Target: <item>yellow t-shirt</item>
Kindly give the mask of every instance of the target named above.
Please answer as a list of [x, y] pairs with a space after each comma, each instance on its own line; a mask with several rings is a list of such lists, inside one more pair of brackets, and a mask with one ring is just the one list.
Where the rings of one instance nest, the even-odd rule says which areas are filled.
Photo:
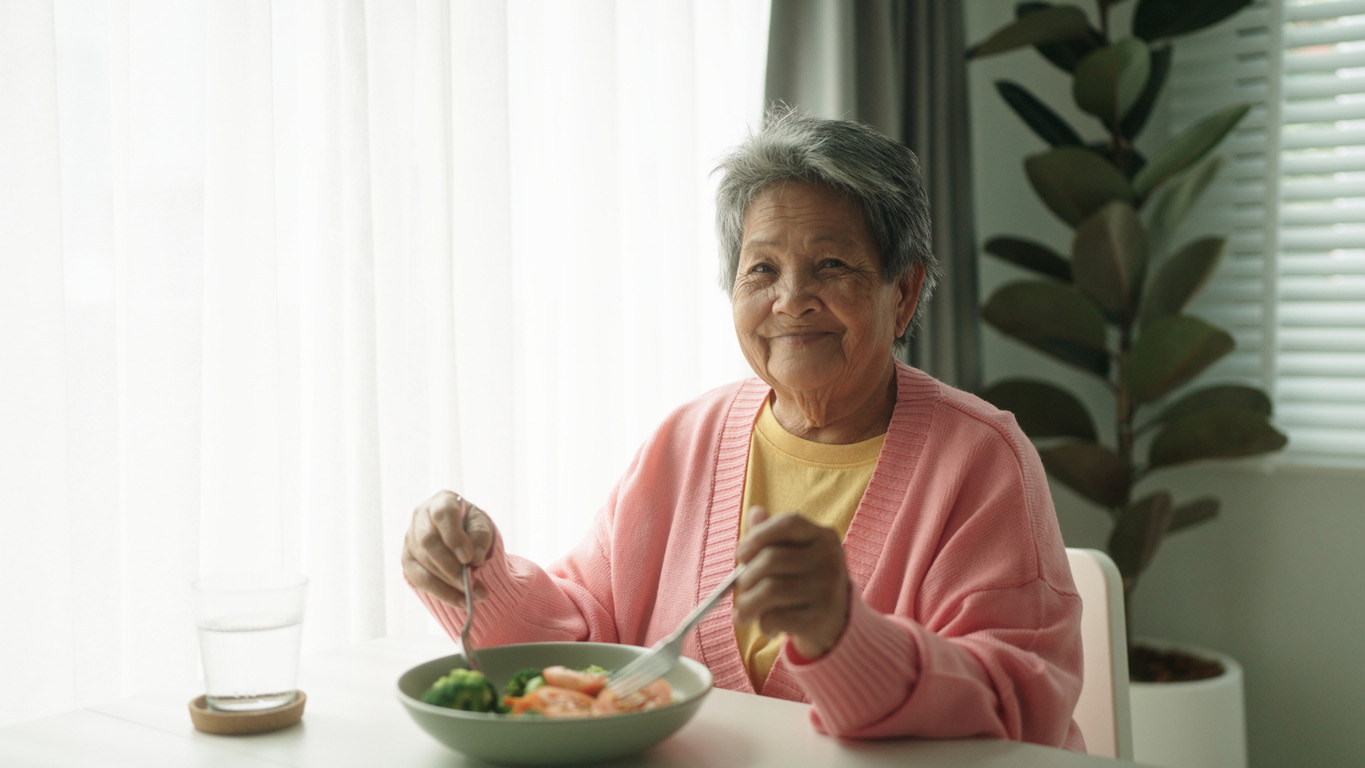
[[[854, 444], [838, 445], [812, 442], [791, 435], [776, 421], [769, 402], [764, 404], [756, 422], [751, 441], [742, 505], [740, 536], [747, 532], [750, 507], [762, 506], [772, 515], [795, 512], [816, 523], [836, 530], [842, 540], [845, 536], [860, 501], [868, 485], [884, 440], [884, 435]], [[755, 691], [761, 689], [780, 651], [780, 638], [770, 638], [760, 631], [757, 622], [735, 626], [739, 649]]]

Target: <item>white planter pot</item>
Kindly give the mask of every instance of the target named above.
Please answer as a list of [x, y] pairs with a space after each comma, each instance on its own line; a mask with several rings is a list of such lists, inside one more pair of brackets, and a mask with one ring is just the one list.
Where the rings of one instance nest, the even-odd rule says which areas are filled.
[[1141, 644], [1162, 648], [1172, 648], [1219, 660], [1225, 669], [1224, 674], [1216, 678], [1187, 682], [1153, 683], [1130, 683], [1130, 694], [1134, 758], [1139, 763], [1166, 768], [1243, 768], [1247, 767], [1243, 674], [1239, 663], [1226, 655], [1196, 647], [1142, 640]]

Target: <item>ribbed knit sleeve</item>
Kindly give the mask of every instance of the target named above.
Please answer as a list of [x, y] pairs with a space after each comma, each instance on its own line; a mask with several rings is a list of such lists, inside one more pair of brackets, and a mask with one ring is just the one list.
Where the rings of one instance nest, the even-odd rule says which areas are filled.
[[[530, 560], [506, 553], [501, 535], [496, 536], [493, 548], [484, 564], [473, 570], [474, 578], [485, 587], [487, 598], [477, 606], [479, 618], [471, 629], [472, 638], [477, 646], [492, 646], [523, 642], [566, 641], [617, 642], [616, 631], [606, 600], [610, 570], [604, 558], [593, 554], [598, 533], [596, 524], [592, 532], [567, 560], [575, 561], [575, 578], [558, 577]], [[417, 595], [452, 639], [458, 639], [465, 615], [465, 610], [444, 603], [418, 589]]]

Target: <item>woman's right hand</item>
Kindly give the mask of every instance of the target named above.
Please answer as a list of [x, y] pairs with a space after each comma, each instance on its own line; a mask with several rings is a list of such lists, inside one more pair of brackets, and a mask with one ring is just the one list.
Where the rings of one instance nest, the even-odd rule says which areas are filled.
[[[467, 564], [475, 567], [483, 564], [492, 548], [497, 531], [488, 515], [458, 494], [444, 489], [416, 507], [405, 538], [401, 560], [404, 575], [413, 586], [448, 604], [461, 608], [466, 604], [463, 588], [463, 567]], [[474, 600], [481, 600], [485, 596], [481, 586], [476, 581], [473, 586]]]

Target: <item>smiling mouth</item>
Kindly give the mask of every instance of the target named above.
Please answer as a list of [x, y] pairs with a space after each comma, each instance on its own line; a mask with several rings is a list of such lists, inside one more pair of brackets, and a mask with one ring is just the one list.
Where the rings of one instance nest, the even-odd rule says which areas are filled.
[[770, 341], [780, 342], [797, 345], [810, 343], [835, 336], [834, 332], [828, 331], [794, 331], [775, 335], [770, 337]]

